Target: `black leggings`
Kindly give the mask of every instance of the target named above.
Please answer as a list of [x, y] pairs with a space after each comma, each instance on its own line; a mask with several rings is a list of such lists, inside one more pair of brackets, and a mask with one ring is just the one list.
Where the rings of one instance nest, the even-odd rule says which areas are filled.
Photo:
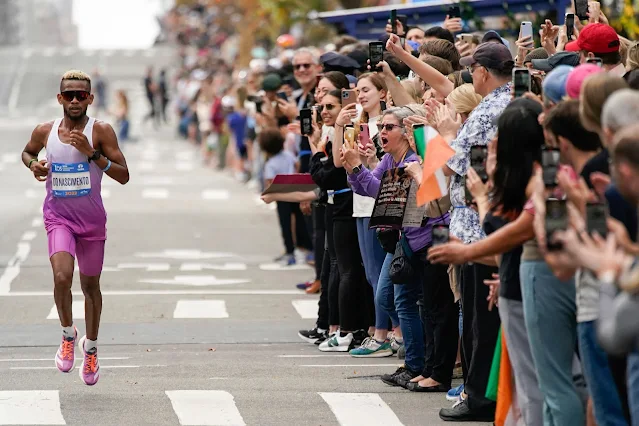
[[447, 265], [432, 264], [423, 258], [425, 265], [422, 280], [423, 297], [422, 320], [424, 325], [426, 362], [423, 377], [430, 377], [434, 380], [445, 385], [450, 385], [457, 354], [459, 331], [459, 311], [458, 306], [454, 301], [454, 296], [450, 287]]
[[367, 282], [363, 266], [358, 242], [356, 221], [352, 218], [342, 219], [334, 219], [333, 225], [335, 249], [337, 257], [337, 263], [339, 271], [339, 324], [341, 329], [348, 331], [366, 330], [374, 321], [374, 313], [369, 312], [373, 303], [373, 295], [371, 286]]
[[321, 266], [321, 290], [318, 307], [318, 317], [317, 326], [322, 329], [326, 330], [331, 325], [339, 325], [339, 313], [337, 291], [334, 295], [329, 290], [339, 288], [339, 273], [337, 267], [337, 262], [333, 238], [333, 205], [325, 205], [325, 249]]
[[283, 202], [277, 201], [277, 211], [283, 240], [287, 254], [294, 254], [295, 244], [293, 240], [291, 215], [295, 214], [296, 234], [298, 247], [309, 249], [312, 249], [312, 243], [307, 230], [305, 220], [298, 203]]
[[322, 205], [315, 205], [312, 210], [314, 243], [315, 271], [315, 280], [320, 280], [325, 249], [326, 229], [326, 212], [325, 214], [326, 207]]

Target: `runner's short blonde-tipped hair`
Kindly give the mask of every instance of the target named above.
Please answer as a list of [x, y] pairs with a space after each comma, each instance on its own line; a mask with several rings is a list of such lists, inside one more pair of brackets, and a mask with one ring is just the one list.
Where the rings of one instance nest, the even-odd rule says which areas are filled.
[[86, 81], [89, 85], [90, 88], [91, 86], [91, 79], [89, 75], [82, 71], [78, 70], [69, 70], [62, 75], [61, 83], [66, 80], [73, 80]]

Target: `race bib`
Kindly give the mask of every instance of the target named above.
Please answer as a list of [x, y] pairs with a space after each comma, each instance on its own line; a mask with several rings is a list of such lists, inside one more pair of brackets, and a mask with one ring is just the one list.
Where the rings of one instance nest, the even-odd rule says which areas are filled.
[[91, 190], [91, 184], [89, 164], [87, 161], [82, 163], [73, 163], [69, 164], [57, 163], [52, 163], [51, 173], [52, 177], [52, 191], [54, 197], [68, 198], [85, 196], [89, 194]]

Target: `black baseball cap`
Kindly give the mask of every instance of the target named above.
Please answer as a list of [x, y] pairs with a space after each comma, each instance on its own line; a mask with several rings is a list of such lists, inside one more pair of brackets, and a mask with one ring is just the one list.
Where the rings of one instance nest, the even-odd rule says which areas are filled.
[[487, 42], [478, 46], [472, 56], [461, 57], [460, 64], [465, 67], [470, 66], [476, 63], [487, 68], [499, 70], [510, 67], [511, 69], [514, 64], [511, 52], [504, 44]]
[[575, 67], [579, 65], [580, 59], [578, 52], [562, 51], [551, 56], [546, 59], [532, 59], [532, 67], [538, 70], [548, 72], [560, 65], [566, 65], [570, 66]]

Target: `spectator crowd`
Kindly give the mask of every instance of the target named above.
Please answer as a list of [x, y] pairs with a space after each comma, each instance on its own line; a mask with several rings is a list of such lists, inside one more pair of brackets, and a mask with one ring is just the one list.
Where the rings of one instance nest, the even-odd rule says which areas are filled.
[[[182, 63], [173, 81], [179, 134], [200, 147], [205, 165], [225, 169], [260, 194], [280, 175], [310, 174], [316, 189], [294, 192], [271, 192], [261, 196], [265, 203], [275, 203], [284, 250], [276, 259], [287, 267], [303, 261], [315, 266], [314, 277], [297, 287], [319, 297], [317, 322], [298, 336], [324, 352], [343, 352], [355, 357], [400, 357], [405, 363], [395, 371], [380, 371], [382, 382], [413, 392], [442, 393], [441, 418], [446, 421], [486, 421], [501, 425], [639, 425], [639, 261], [638, 224], [639, 182], [639, 44], [617, 34], [597, 2], [590, 1], [586, 16], [571, 15], [573, 25], [558, 25], [548, 20], [531, 34], [526, 20], [514, 44], [495, 31], [463, 33], [461, 19], [448, 15], [442, 25], [424, 29], [401, 20], [390, 22], [378, 40], [361, 41], [344, 34], [320, 46], [294, 47], [286, 36], [270, 52], [256, 47], [249, 67], [239, 68], [220, 49], [227, 37], [212, 30], [212, 13], [203, 6], [171, 10], [167, 27], [180, 47]], [[418, 194], [425, 188], [436, 145], [451, 152], [436, 168], [438, 195], [425, 201], [421, 226], [376, 226], [380, 200], [389, 180], [404, 173]], [[420, 143], [422, 134], [429, 134], [425, 151]], [[454, 377], [464, 378], [460, 386], [452, 387]], [[381, 58], [371, 54], [381, 45]]]

